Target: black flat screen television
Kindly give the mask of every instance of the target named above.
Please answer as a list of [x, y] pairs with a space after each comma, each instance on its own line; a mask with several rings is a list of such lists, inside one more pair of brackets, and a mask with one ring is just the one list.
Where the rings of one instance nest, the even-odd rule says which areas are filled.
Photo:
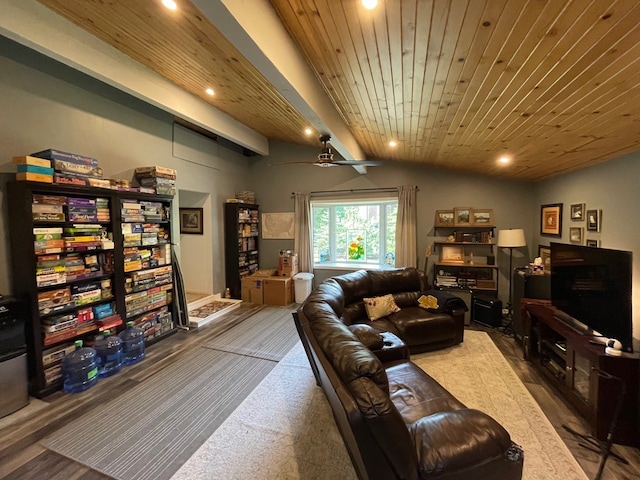
[[614, 338], [622, 342], [623, 350], [632, 353], [632, 252], [551, 242], [550, 246], [551, 282], [551, 303], [559, 310], [584, 326], [586, 334], [600, 335], [604, 338]]

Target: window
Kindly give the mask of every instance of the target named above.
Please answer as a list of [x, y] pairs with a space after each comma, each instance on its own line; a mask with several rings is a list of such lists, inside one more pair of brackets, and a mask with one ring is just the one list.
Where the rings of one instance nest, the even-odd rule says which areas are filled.
[[393, 267], [395, 260], [395, 233], [398, 201], [394, 199], [380, 199], [369, 201], [312, 201], [313, 243], [313, 261], [316, 268], [324, 266], [367, 267]]

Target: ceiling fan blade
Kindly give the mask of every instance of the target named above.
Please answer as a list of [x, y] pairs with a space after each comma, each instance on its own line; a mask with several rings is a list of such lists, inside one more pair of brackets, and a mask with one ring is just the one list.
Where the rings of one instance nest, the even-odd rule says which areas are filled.
[[296, 165], [315, 165], [318, 163], [316, 162], [281, 162], [283, 163], [279, 163], [267, 164], [267, 166], [277, 166]]
[[378, 166], [382, 165], [382, 162], [373, 160], [335, 160], [332, 164], [342, 165], [361, 166], [365, 167], [370, 166]]

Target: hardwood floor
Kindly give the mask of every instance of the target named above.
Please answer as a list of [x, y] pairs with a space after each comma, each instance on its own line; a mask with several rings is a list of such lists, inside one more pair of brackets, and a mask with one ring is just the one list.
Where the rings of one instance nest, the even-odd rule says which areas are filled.
[[[117, 375], [100, 381], [97, 385], [81, 395], [52, 394], [42, 402], [38, 401], [13, 415], [0, 420], [0, 479], [31, 480], [49, 479], [58, 480], [105, 480], [111, 478], [41, 447], [39, 441], [70, 421], [88, 412], [99, 411], [102, 405], [163, 369], [186, 351], [214, 337], [259, 310], [263, 306], [242, 304], [239, 308], [224, 315], [216, 323], [191, 331], [180, 330], [174, 335], [148, 348], [146, 361], [125, 369]], [[587, 425], [577, 414], [546, 382], [529, 363], [522, 360], [522, 352], [511, 337], [503, 334], [496, 330], [473, 324], [469, 328], [486, 330], [536, 400], [591, 480], [595, 477], [600, 459], [599, 455], [580, 446], [579, 441], [564, 429], [562, 425], [568, 425], [580, 432], [587, 432]], [[626, 458], [630, 464], [626, 465], [610, 457], [606, 462], [602, 480], [627, 480], [640, 479], [640, 449], [614, 445], [614, 451]]]

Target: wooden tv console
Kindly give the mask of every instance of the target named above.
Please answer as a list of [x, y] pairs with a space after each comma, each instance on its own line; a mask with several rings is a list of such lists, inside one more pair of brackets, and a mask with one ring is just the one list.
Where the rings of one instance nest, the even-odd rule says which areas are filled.
[[610, 427], [621, 389], [621, 382], [606, 376], [616, 377], [624, 381], [626, 392], [613, 437], [614, 443], [635, 446], [640, 445], [640, 407], [639, 402], [640, 362], [637, 354], [624, 353], [620, 356], [605, 355], [605, 346], [592, 336], [580, 332], [565, 321], [566, 315], [552, 306], [548, 300], [521, 299], [521, 309], [524, 336], [522, 340], [525, 359], [531, 361], [539, 370], [588, 421], [592, 435], [599, 440], [605, 441]]

